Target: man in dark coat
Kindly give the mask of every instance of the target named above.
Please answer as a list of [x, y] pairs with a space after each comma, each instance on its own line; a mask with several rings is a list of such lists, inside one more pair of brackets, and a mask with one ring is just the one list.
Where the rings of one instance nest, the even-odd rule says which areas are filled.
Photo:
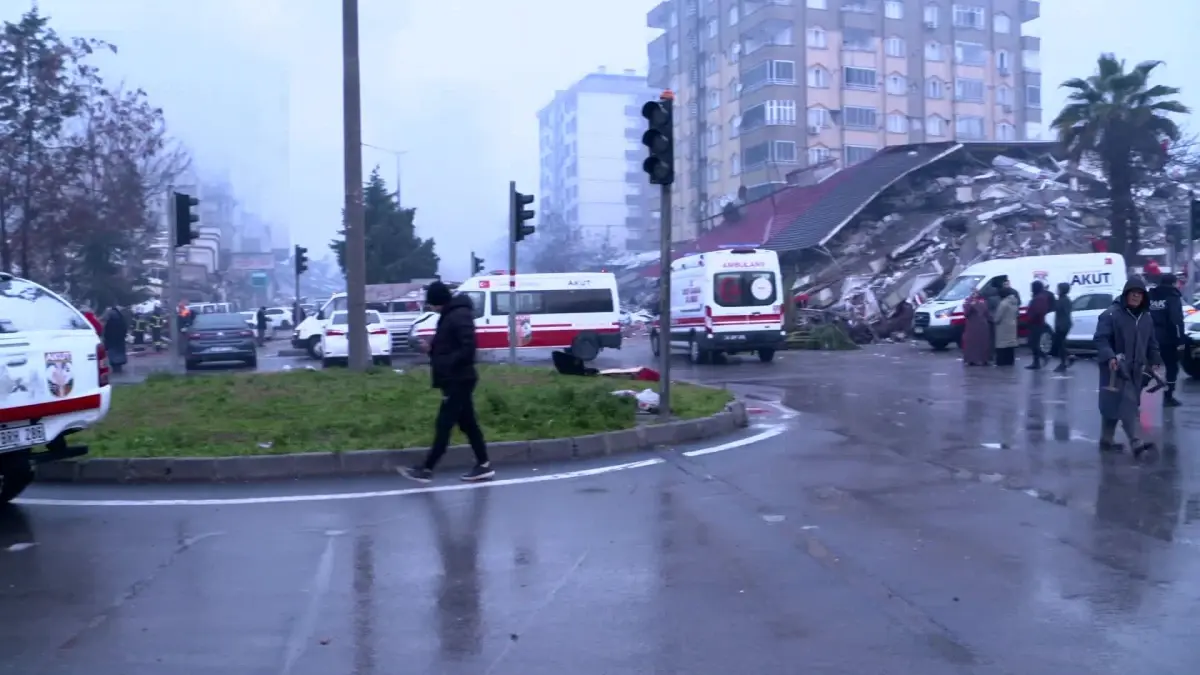
[[1071, 363], [1066, 343], [1067, 337], [1073, 324], [1072, 317], [1073, 303], [1070, 297], [1070, 283], [1060, 282], [1057, 286], [1058, 293], [1054, 306], [1054, 316], [1052, 356], [1057, 354], [1061, 363], [1056, 367], [1054, 372], [1059, 373], [1065, 372]]
[[258, 346], [264, 346], [266, 339], [266, 334], [268, 322], [265, 306], [260, 306], [256, 313], [255, 320]]
[[446, 452], [452, 429], [456, 425], [464, 432], [475, 455], [476, 465], [461, 478], [466, 481], [480, 481], [492, 478], [494, 473], [489, 460], [483, 435], [478, 423], [473, 403], [473, 394], [478, 378], [476, 367], [476, 341], [473, 303], [465, 293], [453, 297], [447, 285], [435, 280], [427, 289], [426, 301], [432, 310], [440, 313], [435, 335], [426, 349], [429, 355], [432, 374], [432, 386], [442, 391], [442, 400], [436, 420], [433, 444], [423, 464], [401, 470], [401, 474], [414, 481], [427, 483], [432, 480], [434, 469]]
[[1041, 346], [1041, 337], [1048, 328], [1046, 324], [1045, 318], [1054, 308], [1054, 297], [1045, 287], [1043, 282], [1036, 280], [1031, 283], [1031, 298], [1027, 309], [1028, 327], [1028, 342], [1033, 355], [1033, 362], [1026, 369], [1035, 370], [1041, 369], [1043, 360], [1048, 360], [1048, 355], [1042, 353]]
[[121, 372], [127, 361], [127, 353], [126, 340], [128, 332], [128, 324], [123, 313], [115, 306], [111, 306], [104, 316], [102, 340], [105, 346], [109, 361], [115, 372]]
[[1158, 367], [1162, 362], [1150, 312], [1145, 282], [1139, 277], [1130, 277], [1121, 294], [1099, 318], [1094, 336], [1097, 362], [1100, 370], [1098, 401], [1102, 424], [1100, 445], [1102, 450], [1119, 450], [1114, 438], [1118, 422], [1123, 428], [1135, 457], [1139, 456], [1152, 445], [1141, 439], [1139, 431], [1140, 400], [1146, 368]]
[[1182, 297], [1177, 285], [1177, 279], [1173, 274], [1168, 273], [1161, 275], [1158, 285], [1149, 290], [1150, 310], [1165, 369], [1167, 388], [1164, 394], [1163, 403], [1165, 407], [1176, 407], [1182, 404], [1174, 397], [1179, 369], [1179, 350], [1184, 347], [1185, 330]]
[[989, 341], [987, 349], [985, 363], [990, 363], [994, 361], [995, 355], [996, 329], [994, 318], [997, 309], [1002, 299], [1000, 291], [1009, 283], [1007, 276], [1002, 275], [994, 278], [988, 282], [981, 291], [981, 295], [986, 302], [987, 316], [989, 331]]

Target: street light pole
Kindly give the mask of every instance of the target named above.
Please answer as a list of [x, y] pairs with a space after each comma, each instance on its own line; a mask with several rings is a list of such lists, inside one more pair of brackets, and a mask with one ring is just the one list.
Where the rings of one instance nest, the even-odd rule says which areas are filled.
[[365, 305], [365, 231], [363, 203], [361, 120], [361, 90], [359, 57], [358, 0], [343, 0], [343, 86], [344, 128], [345, 252], [348, 322], [348, 365], [351, 370], [365, 371], [368, 365]]
[[398, 209], [402, 207], [401, 193], [402, 175], [402, 158], [409, 151], [401, 151], [388, 148], [367, 143], [362, 143], [363, 146], [384, 152], [393, 155], [396, 162], [396, 204]]

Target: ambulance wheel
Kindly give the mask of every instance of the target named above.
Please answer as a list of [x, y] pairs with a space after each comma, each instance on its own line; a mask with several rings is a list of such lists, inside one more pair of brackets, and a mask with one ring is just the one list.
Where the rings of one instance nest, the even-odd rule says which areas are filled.
[[649, 338], [652, 354], [657, 358], [660, 354], [660, 340], [657, 331], [651, 331]]
[[1180, 355], [1180, 365], [1182, 370], [1191, 378], [1196, 379], [1200, 379], [1200, 361], [1193, 357], [1192, 352], [1193, 343], [1189, 340], [1186, 344]]
[[595, 334], [589, 333], [582, 333], [575, 338], [570, 348], [571, 354], [585, 362], [590, 362], [599, 356], [600, 348], [599, 338]]
[[707, 362], [711, 355], [708, 351], [703, 349], [697, 340], [693, 337], [689, 342], [689, 361], [694, 364], [701, 364]]
[[309, 357], [315, 360], [321, 360], [323, 356], [322, 354], [321, 339], [319, 335], [309, 337], [306, 347]]
[[34, 472], [30, 459], [30, 454], [28, 450], [21, 450], [0, 455], [0, 505], [6, 504], [17, 498], [32, 482], [34, 478]]
[[933, 351], [943, 351], [947, 349], [950, 343], [947, 341], [935, 340], [937, 341], [930, 341], [929, 343]]
[[774, 360], [775, 353], [775, 349], [758, 349], [757, 352], [760, 361], [764, 363], [768, 363]]

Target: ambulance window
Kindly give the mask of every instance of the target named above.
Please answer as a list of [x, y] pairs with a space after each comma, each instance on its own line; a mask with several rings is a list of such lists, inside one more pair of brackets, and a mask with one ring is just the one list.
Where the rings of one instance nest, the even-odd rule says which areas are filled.
[[1112, 304], [1113, 296], [1110, 294], [1089, 294], [1080, 296], [1074, 299], [1072, 303], [1072, 307], [1073, 311], [1099, 310], [1107, 309]]
[[486, 306], [485, 303], [486, 301], [484, 292], [476, 291], [464, 292], [463, 295], [467, 296], [471, 301], [473, 305], [474, 315], [475, 318], [481, 318], [484, 314]]
[[39, 286], [25, 280], [15, 278], [5, 281], [0, 281], [0, 333], [51, 330], [92, 330], [91, 326], [76, 309], [52, 296]]
[[983, 277], [977, 275], [965, 276], [958, 277], [939, 294], [936, 300], [941, 301], [956, 301], [965, 299], [975, 290]]
[[[540, 314], [544, 312], [541, 292], [517, 292], [517, 314]], [[505, 292], [497, 292], [492, 295], [492, 315], [502, 315], [506, 316], [509, 314], [511, 293]]]
[[714, 278], [714, 292], [716, 303], [724, 307], [750, 307], [771, 305], [776, 302], [776, 292], [775, 275], [770, 272], [733, 272], [716, 274]]

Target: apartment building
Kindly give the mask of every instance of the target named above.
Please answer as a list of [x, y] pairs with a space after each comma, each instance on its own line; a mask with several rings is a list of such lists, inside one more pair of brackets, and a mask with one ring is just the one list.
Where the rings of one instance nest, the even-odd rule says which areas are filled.
[[555, 213], [567, 223], [579, 227], [586, 240], [593, 245], [604, 245], [618, 253], [648, 250], [658, 247], [658, 223], [652, 190], [641, 167], [646, 154], [640, 142], [646, 123], [641, 114], [641, 106], [660, 92], [648, 88], [646, 76], [631, 70], [612, 74], [603, 69], [586, 76], [567, 89], [556, 93], [555, 98], [538, 113], [540, 146], [539, 212], [543, 217]]
[[647, 15], [648, 26], [665, 31], [648, 45], [649, 85], [676, 91], [676, 175], [673, 237], [691, 239], [744, 187], [753, 195], [804, 167], [842, 167], [862, 161], [884, 146], [953, 140], [1037, 140], [1042, 134], [1040, 38], [1021, 34], [1023, 26], [1041, 15], [1037, 0], [664, 0]]

